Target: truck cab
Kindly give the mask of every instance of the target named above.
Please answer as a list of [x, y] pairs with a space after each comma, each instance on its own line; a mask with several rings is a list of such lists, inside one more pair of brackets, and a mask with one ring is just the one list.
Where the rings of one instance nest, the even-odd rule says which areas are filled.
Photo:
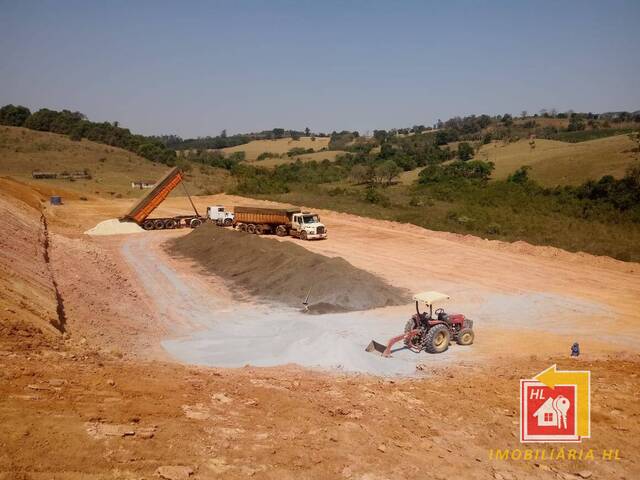
[[294, 213], [291, 219], [291, 227], [290, 234], [304, 240], [319, 239], [323, 239], [327, 238], [327, 230], [325, 225], [320, 222], [320, 218], [317, 214], [308, 212]]
[[216, 205], [212, 206], [207, 206], [207, 218], [219, 225], [228, 226], [232, 226], [234, 219], [234, 213], [226, 210], [224, 206], [220, 205]]

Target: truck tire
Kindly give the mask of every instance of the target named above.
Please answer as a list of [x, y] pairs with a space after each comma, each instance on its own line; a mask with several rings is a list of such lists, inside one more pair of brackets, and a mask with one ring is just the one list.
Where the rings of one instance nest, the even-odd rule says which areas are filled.
[[249, 224], [248, 226], [247, 224], [246, 231], [249, 233], [254, 234], [256, 231], [256, 226], [253, 224]]
[[303, 230], [301, 230], [299, 238], [302, 240], [307, 240], [307, 232]]
[[149, 219], [143, 222], [142, 226], [144, 230], [153, 230], [154, 228], [154, 224], [153, 220], [149, 220]]
[[192, 229], [194, 229], [198, 227], [202, 224], [202, 221], [198, 218], [194, 218], [190, 220], [189, 225]]
[[283, 225], [278, 225], [275, 232], [277, 236], [283, 237], [288, 235], [287, 228]]
[[169, 219], [164, 222], [164, 228], [167, 229], [175, 229], [177, 226], [177, 221], [174, 219]]
[[165, 224], [163, 220], [162, 220], [159, 219], [154, 221], [154, 229], [157, 230], [161, 230], [165, 228]]
[[228, 218], [224, 219], [224, 226], [226, 226], [227, 227], [232, 225], [233, 221], [231, 218]]
[[247, 231], [247, 225], [243, 223], [240, 224], [239, 223], [237, 227], [240, 231], [245, 232]]
[[448, 349], [450, 341], [450, 335], [447, 326], [443, 324], [438, 324], [429, 329], [425, 337], [424, 347], [427, 352], [432, 353], [442, 353]]
[[266, 225], [256, 225], [256, 229], [255, 232], [257, 235], [261, 235], [265, 234], [269, 232], [269, 227]]

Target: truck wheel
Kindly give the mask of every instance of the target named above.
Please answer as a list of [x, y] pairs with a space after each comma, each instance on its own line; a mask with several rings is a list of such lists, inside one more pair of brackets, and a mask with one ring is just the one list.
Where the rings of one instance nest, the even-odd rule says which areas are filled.
[[163, 220], [155, 220], [154, 223], [154, 229], [159, 230], [161, 230], [165, 228], [165, 224]]
[[164, 222], [164, 228], [169, 229], [175, 229], [177, 225], [177, 223], [175, 219], [169, 219]]
[[201, 220], [197, 218], [193, 218], [189, 223], [189, 226], [193, 229], [197, 228], [198, 227], [202, 224], [202, 222]]
[[307, 232], [303, 230], [303, 231], [300, 232], [300, 234], [299, 238], [302, 240], [306, 240], [308, 239], [307, 236]]
[[237, 227], [240, 231], [245, 232], [247, 231], [247, 225], [242, 223], [237, 226]]
[[279, 225], [276, 229], [276, 235], [282, 237], [286, 236], [287, 234], [287, 230], [285, 226], [281, 225]]
[[448, 349], [450, 341], [450, 336], [449, 331], [446, 325], [438, 324], [429, 329], [425, 337], [424, 347], [427, 352], [432, 353], [442, 353]]
[[147, 220], [142, 224], [143, 229], [148, 230], [153, 230], [154, 228], [154, 224], [153, 220]]
[[224, 221], [224, 226], [231, 226], [233, 222], [234, 221], [230, 218], [226, 218]]
[[468, 328], [463, 328], [458, 332], [457, 336], [457, 340], [456, 340], [459, 345], [463, 345], [465, 346], [473, 344], [474, 338], [474, 333], [472, 329]]
[[253, 224], [249, 224], [248, 226], [247, 224], [246, 231], [249, 233], [254, 234], [256, 231], [256, 226]]

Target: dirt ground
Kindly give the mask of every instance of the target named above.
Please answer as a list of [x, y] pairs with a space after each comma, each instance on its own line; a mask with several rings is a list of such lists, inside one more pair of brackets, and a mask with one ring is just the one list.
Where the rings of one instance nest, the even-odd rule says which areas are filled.
[[[452, 309], [464, 311], [477, 321], [477, 342], [466, 350], [453, 348], [436, 359], [424, 353], [414, 357], [411, 377], [311, 369], [291, 364], [221, 368], [205, 356], [190, 365], [168, 345], [179, 340], [187, 346], [185, 355], [197, 352], [198, 342], [241, 310], [224, 283], [200, 273], [191, 262], [162, 256], [162, 242], [183, 232], [154, 232], [125, 236], [90, 238], [80, 232], [125, 210], [130, 200], [71, 199], [60, 209], [42, 205], [39, 193], [20, 185], [3, 186], [0, 205], [13, 216], [12, 230], [2, 230], [2, 261], [3, 282], [19, 294], [2, 293], [0, 353], [0, 478], [50, 479], [231, 478], [347, 478], [375, 480], [397, 478], [561, 478], [638, 478], [640, 363], [639, 349], [640, 265], [523, 244], [507, 244], [328, 212], [319, 212], [331, 235], [327, 241], [299, 243], [314, 252], [340, 257], [398, 287], [414, 291], [437, 289], [453, 295]], [[531, 377], [556, 362], [561, 369], [591, 370], [591, 437], [580, 444], [520, 444], [519, 439], [519, 379]], [[495, 449], [553, 449], [594, 449], [595, 459], [500, 460], [491, 455]], [[411, 310], [409, 306], [371, 314], [371, 325], [381, 333], [400, 331]], [[219, 203], [228, 205], [258, 202], [235, 197], [196, 197], [197, 208]], [[171, 198], [163, 208], [169, 213], [187, 209], [184, 199]], [[568, 351], [572, 341], [580, 341], [582, 356], [570, 360]], [[256, 351], [283, 331], [273, 330], [270, 337], [253, 338]], [[49, 244], [42, 244], [41, 213], [48, 220]], [[56, 288], [63, 307], [64, 333], [59, 330], [60, 310], [56, 311]], [[151, 261], [135, 263], [137, 247], [147, 252]], [[602, 458], [602, 450], [618, 451], [611, 460]], [[189, 304], [176, 302], [183, 294], [192, 300]], [[391, 365], [408, 362], [399, 355]]]

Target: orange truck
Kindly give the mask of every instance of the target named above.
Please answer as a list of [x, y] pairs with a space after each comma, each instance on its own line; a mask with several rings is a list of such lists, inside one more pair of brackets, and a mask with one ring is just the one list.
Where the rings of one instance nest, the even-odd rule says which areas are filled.
[[200, 216], [184, 184], [185, 191], [194, 211], [194, 215], [182, 215], [169, 217], [155, 218], [148, 218], [151, 214], [179, 184], [183, 182], [184, 176], [183, 172], [179, 168], [175, 167], [157, 182], [155, 186], [147, 195], [137, 202], [131, 210], [120, 219], [124, 221], [131, 221], [136, 223], [146, 230], [153, 230], [172, 229], [184, 227], [196, 228], [201, 225], [205, 218]]

